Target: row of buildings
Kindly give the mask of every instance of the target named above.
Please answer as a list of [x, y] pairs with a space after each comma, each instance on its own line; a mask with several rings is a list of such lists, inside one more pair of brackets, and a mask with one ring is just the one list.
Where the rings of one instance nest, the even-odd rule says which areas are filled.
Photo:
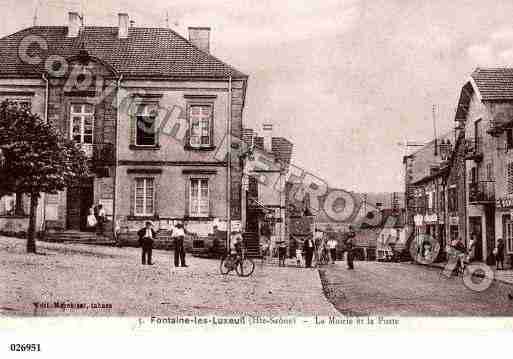
[[[37, 230], [86, 230], [86, 218], [92, 206], [102, 204], [111, 223], [117, 223], [122, 234], [132, 234], [150, 219], [158, 229], [167, 229], [177, 221], [185, 222], [190, 231], [203, 235], [211, 234], [215, 227], [222, 230], [230, 219], [234, 228], [248, 228], [257, 233], [266, 222], [272, 234], [285, 235], [284, 199], [280, 192], [270, 190], [254, 179], [264, 172], [275, 181], [283, 178], [292, 153], [292, 142], [272, 135], [272, 125], [265, 125], [261, 136], [243, 123], [248, 76], [210, 54], [210, 27], [190, 27], [188, 40], [169, 28], [137, 28], [125, 13], [119, 14], [119, 27], [84, 26], [78, 13], [70, 12], [68, 26], [34, 26], [0, 39], [0, 101], [8, 99], [29, 107], [45, 121], [51, 122], [66, 136], [81, 144], [89, 160], [92, 176], [56, 194], [43, 194], [37, 214]], [[16, 232], [27, 227], [26, 201], [21, 194], [0, 198], [0, 230]], [[236, 149], [242, 138], [259, 150], [270, 163], [265, 167], [251, 166]], [[232, 143], [227, 145], [227, 133], [232, 134]], [[228, 148], [235, 153], [227, 157]]]
[[[456, 111], [454, 131], [437, 138], [416, 151], [404, 157], [403, 162], [405, 173], [405, 204], [408, 222], [413, 227], [416, 234], [428, 234], [437, 239], [443, 250], [452, 240], [461, 238], [468, 247], [471, 238], [476, 238], [477, 244], [475, 253], [476, 260], [490, 263], [494, 262], [493, 251], [499, 238], [504, 239], [506, 247], [506, 261], [510, 262], [513, 255], [513, 79], [513, 68], [477, 68], [470, 76], [461, 89]], [[444, 253], [442, 249], [439, 260], [443, 260]]]

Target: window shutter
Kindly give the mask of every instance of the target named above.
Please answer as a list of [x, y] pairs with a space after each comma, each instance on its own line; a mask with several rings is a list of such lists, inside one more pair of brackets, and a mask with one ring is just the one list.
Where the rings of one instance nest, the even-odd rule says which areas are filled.
[[135, 214], [135, 192], [136, 180], [135, 178], [130, 181], [130, 201], [129, 199], [130, 207], [130, 216], [134, 216]]
[[129, 144], [131, 145], [135, 145], [136, 143], [136, 125], [137, 117], [134, 115], [130, 115], [129, 118]]
[[185, 183], [185, 191], [184, 196], [185, 212], [184, 210], [185, 217], [189, 217], [190, 215], [190, 209], [189, 211], [190, 205], [190, 179], [188, 178], [186, 178]]
[[159, 189], [158, 183], [160, 179], [160, 176], [156, 176], [158, 177], [153, 178], [153, 212], [155, 217], [158, 217], [159, 213], [158, 208], [158, 187]]
[[506, 172], [506, 180], [507, 192], [508, 194], [512, 194], [513, 192], [513, 162], [509, 162], [507, 165]]

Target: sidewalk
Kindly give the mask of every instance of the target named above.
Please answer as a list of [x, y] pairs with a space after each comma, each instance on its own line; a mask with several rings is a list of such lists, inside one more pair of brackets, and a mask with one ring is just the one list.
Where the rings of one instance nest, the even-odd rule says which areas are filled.
[[[25, 254], [25, 240], [0, 236], [0, 281], [2, 288], [0, 299], [0, 315], [25, 315], [122, 316], [177, 315], [181, 316], [204, 315], [252, 315], [281, 316], [292, 315], [307, 316], [318, 315], [323, 316], [339, 314], [323, 294], [318, 271], [289, 267], [261, 266], [258, 260], [252, 277], [242, 278], [233, 273], [226, 276], [219, 274], [219, 261], [187, 256], [188, 268], [176, 268], [171, 265], [173, 252], [154, 250], [154, 266], [144, 266], [140, 264], [140, 248], [118, 248], [89, 245], [37, 242], [37, 249], [45, 255]], [[88, 308], [54, 309], [54, 302], [63, 302], [73, 304], [89, 304]], [[49, 303], [51, 308], [35, 308], [34, 302]]]
[[[487, 265], [483, 262], [472, 262], [471, 265], [481, 265], [489, 267], [493, 273], [493, 279], [500, 282], [513, 285], [513, 269], [497, 270], [496, 271], [495, 266], [491, 266]], [[439, 263], [432, 263], [425, 266], [429, 266], [443, 269], [447, 266], [447, 262], [441, 262]], [[424, 265], [426, 264], [413, 263], [419, 265]]]

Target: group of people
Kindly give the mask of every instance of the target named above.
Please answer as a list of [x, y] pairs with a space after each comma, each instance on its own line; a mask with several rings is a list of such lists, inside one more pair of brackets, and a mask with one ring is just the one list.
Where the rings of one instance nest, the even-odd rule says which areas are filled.
[[[301, 240], [291, 235], [291, 243], [295, 243], [295, 256], [297, 267], [302, 267], [304, 261], [305, 268], [311, 268], [313, 262], [320, 263], [325, 261], [326, 265], [330, 260], [333, 265], [337, 259], [337, 247], [339, 243], [335, 238], [326, 239], [323, 235], [317, 236], [314, 238], [310, 237], [304, 240]], [[344, 250], [347, 254], [347, 263], [348, 269], [354, 269], [354, 252], [353, 254], [355, 232], [351, 230], [347, 233], [344, 242]], [[285, 266], [285, 262], [287, 254], [287, 242], [282, 240], [276, 242], [278, 259], [278, 266]], [[269, 238], [261, 237], [261, 253], [264, 258], [272, 256], [271, 247]]]
[[[456, 259], [456, 265], [455, 272], [459, 270], [464, 270], [465, 266], [475, 260], [476, 256], [476, 246], [479, 246], [478, 240], [475, 234], [472, 234], [467, 248], [460, 237], [451, 241], [449, 251], [449, 256]], [[491, 254], [496, 265], [496, 270], [504, 269], [505, 244], [502, 238], [499, 238], [496, 245]]]
[[[153, 228], [152, 221], [147, 221], [144, 227], [140, 229], [137, 233], [142, 251], [142, 265], [153, 265], [152, 258], [152, 251], [154, 242], [156, 239], [156, 232]], [[182, 223], [178, 223], [172, 228], [171, 237], [174, 242], [175, 247], [174, 254], [174, 263], [175, 267], [187, 267], [185, 260], [186, 255], [185, 254], [184, 242], [185, 234], [188, 234]]]
[[[330, 258], [333, 265], [337, 259], [337, 249], [338, 241], [332, 238], [326, 241], [323, 237], [315, 239], [309, 238], [305, 240], [302, 246], [297, 246], [296, 251], [296, 257], [297, 265], [300, 266], [304, 255], [305, 265], [306, 268], [311, 268], [314, 257], [318, 263], [321, 258], [325, 257], [329, 261]], [[353, 270], [354, 268], [354, 241], [355, 233], [351, 229], [346, 235], [345, 241], [343, 241], [347, 264], [348, 269]]]

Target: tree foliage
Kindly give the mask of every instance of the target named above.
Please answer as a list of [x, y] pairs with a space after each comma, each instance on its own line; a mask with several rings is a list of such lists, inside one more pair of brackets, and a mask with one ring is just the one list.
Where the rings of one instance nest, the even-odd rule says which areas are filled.
[[15, 193], [24, 193], [31, 196], [31, 204], [27, 250], [35, 251], [34, 232], [35, 220], [35, 211], [40, 192], [55, 194], [71, 184], [88, 175], [87, 160], [79, 145], [61, 135], [52, 124], [46, 123], [36, 114], [31, 113], [29, 109], [24, 108], [13, 102], [5, 101], [0, 104], [0, 149], [2, 153], [3, 160], [0, 166], [0, 195]]

